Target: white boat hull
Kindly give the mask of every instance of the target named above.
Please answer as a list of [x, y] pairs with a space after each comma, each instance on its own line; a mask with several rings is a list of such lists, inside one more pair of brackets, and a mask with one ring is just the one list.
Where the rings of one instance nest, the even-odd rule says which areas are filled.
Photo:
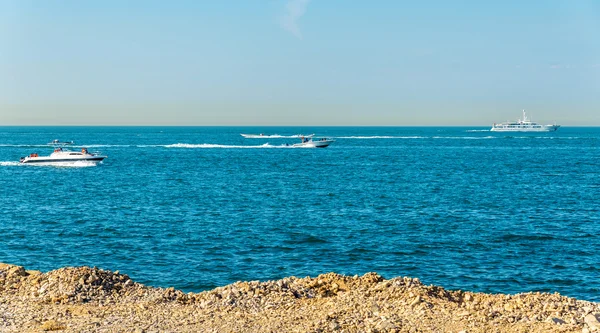
[[294, 144], [293, 147], [297, 147], [316, 148], [324, 148], [330, 145], [335, 140], [318, 140], [316, 141], [310, 140], [305, 142]]
[[53, 158], [49, 156], [42, 156], [38, 157], [26, 157], [20, 162], [24, 164], [46, 163], [50, 163], [81, 162], [89, 162], [98, 163], [107, 157], [105, 156], [93, 156], [89, 157], [71, 158]]
[[493, 126], [490, 131], [499, 132], [552, 132], [557, 130], [561, 126], [559, 125], [542, 125], [539, 127], [509, 127], [497, 126]]

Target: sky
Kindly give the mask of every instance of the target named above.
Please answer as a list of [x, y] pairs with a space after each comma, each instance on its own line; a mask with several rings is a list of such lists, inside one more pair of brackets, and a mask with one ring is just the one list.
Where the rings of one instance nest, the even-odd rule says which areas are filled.
[[279, 0], [159, 1], [0, 0], [0, 125], [160, 125], [421, 126], [483, 126], [519, 118], [523, 108], [534, 121], [572, 126], [600, 126], [600, 0], [415, 1]]

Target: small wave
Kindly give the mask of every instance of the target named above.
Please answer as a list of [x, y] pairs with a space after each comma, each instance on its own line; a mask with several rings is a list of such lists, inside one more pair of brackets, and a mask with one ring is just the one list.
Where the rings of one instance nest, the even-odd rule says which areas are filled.
[[542, 234], [517, 234], [509, 233], [503, 235], [499, 237], [502, 241], [510, 242], [525, 241], [547, 241], [556, 239], [556, 237], [552, 235]]
[[2, 161], [1, 163], [0, 161], [0, 166], [17, 166], [21, 164], [20, 162], [10, 161]]
[[324, 244], [328, 243], [326, 239], [313, 235], [306, 235], [302, 234], [300, 235], [295, 235], [290, 239], [284, 241], [284, 243], [289, 244]]
[[[545, 133], [535, 133], [530, 136], [514, 136], [508, 135], [503, 137], [503, 138], [510, 139], [522, 139], [533, 140], [537, 139], [546, 140], [587, 140], [594, 139], [596, 138], [588, 137], [590, 138], [582, 137], [566, 137], [550, 136], [546, 136], [542, 135]], [[539, 136], [535, 134], [539, 134], [541, 136]]]

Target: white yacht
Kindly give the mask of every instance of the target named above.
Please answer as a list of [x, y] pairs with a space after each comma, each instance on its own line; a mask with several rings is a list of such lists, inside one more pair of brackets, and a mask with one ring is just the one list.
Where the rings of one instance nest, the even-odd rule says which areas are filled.
[[316, 148], [324, 148], [328, 146], [333, 142], [336, 140], [324, 138], [316, 140], [314, 140], [311, 138], [302, 138], [302, 142], [300, 143], [294, 144], [291, 146], [295, 147]]
[[96, 163], [100, 162], [107, 157], [93, 153], [89, 153], [86, 148], [82, 148], [81, 151], [76, 151], [64, 150], [58, 146], [49, 156], [40, 156], [36, 153], [33, 153], [26, 157], [21, 157], [20, 163], [53, 163], [76, 162], [87, 162]]
[[494, 123], [490, 131], [503, 132], [546, 132], [555, 131], [561, 126], [556, 124], [552, 125], [543, 125], [532, 121], [527, 118], [525, 110], [523, 110], [523, 118], [513, 122], [500, 123], [498, 124]]

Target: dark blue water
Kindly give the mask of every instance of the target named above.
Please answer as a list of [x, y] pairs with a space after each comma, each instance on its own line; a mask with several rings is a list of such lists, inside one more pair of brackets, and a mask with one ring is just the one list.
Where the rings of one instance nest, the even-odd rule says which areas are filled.
[[[600, 128], [561, 128], [557, 133], [523, 134], [492, 133], [483, 128], [388, 128], [315, 127], [309, 128], [169, 127], [0, 127], [0, 262], [24, 265], [29, 269], [50, 270], [65, 266], [89, 265], [124, 272], [136, 280], [154, 286], [171, 286], [194, 292], [242, 280], [263, 280], [334, 272], [352, 275], [375, 271], [386, 277], [411, 276], [449, 288], [488, 292], [554, 291], [583, 299], [600, 301], [600, 172]], [[54, 139], [75, 142], [108, 155], [104, 163], [94, 167], [61, 167], [18, 165], [19, 158], [35, 151], [46, 156], [52, 149], [44, 144]], [[284, 143], [296, 143], [298, 139], [243, 139], [239, 133], [286, 134], [309, 133], [336, 138], [336, 142], [326, 149], [287, 148]]]

